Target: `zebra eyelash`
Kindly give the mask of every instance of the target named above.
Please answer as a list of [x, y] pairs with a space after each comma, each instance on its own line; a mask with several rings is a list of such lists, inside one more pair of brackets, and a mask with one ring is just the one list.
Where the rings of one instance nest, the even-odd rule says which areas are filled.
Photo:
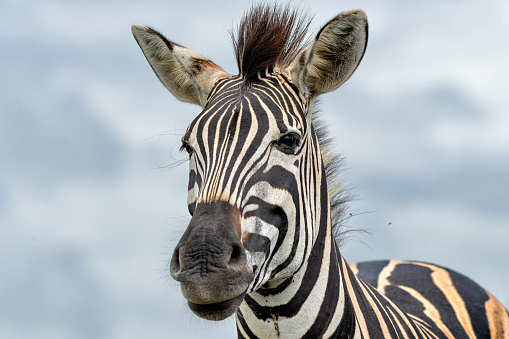
[[189, 144], [184, 141], [183, 140], [181, 147], [179, 148], [179, 152], [183, 152], [186, 151], [190, 156], [194, 151], [194, 150]]

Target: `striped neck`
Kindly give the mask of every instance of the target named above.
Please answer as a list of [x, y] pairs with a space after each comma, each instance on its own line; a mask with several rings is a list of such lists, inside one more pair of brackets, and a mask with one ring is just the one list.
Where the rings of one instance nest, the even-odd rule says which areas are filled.
[[354, 310], [347, 296], [347, 286], [343, 274], [346, 264], [340, 254], [332, 233], [326, 181], [323, 176], [321, 187], [322, 207], [320, 222], [318, 226], [318, 234], [308, 260], [294, 276], [277, 282], [270, 281], [264, 287], [250, 293], [245, 298], [237, 312], [237, 325], [239, 338], [294, 338], [343, 337], [353, 338], [355, 330], [355, 319]]

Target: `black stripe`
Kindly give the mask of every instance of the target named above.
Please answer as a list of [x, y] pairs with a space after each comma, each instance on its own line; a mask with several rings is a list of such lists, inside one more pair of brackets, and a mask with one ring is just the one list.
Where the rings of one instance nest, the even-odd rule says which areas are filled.
[[357, 263], [358, 272], [357, 277], [366, 282], [372, 285], [373, 287], [378, 288], [377, 283], [378, 285], [378, 277], [382, 270], [386, 267], [389, 262], [387, 259], [382, 261], [377, 261], [363, 262]]
[[344, 308], [342, 317], [340, 322], [336, 330], [332, 336], [332, 338], [341, 338], [350, 339], [354, 337], [356, 327], [355, 324], [355, 312], [351, 301], [346, 291], [346, 286], [343, 282], [342, 288], [344, 288], [345, 292]]
[[485, 303], [489, 298], [488, 294], [486, 293], [484, 289], [470, 279], [453, 271], [448, 270], [449, 274], [454, 286], [459, 294], [465, 302], [467, 311], [472, 320], [472, 326], [475, 333], [478, 338], [486, 338], [490, 337], [489, 324], [486, 313]]
[[[344, 288], [340, 284], [340, 278], [337, 265], [337, 261], [332, 260], [333, 256], [331, 258], [329, 265], [329, 276], [323, 302], [318, 313], [318, 317], [314, 320], [313, 324], [303, 337], [303, 338], [314, 339], [323, 336], [333, 318], [336, 307], [339, 301], [339, 296], [340, 288]], [[322, 222], [322, 227], [328, 227], [326, 222]]]
[[247, 338], [243, 336], [240, 330], [241, 329], [237, 329], [238, 337], [239, 338], [259, 339], [251, 330], [247, 324], [241, 311], [239, 310], [237, 310], [236, 315], [242, 328], [247, 335], [248, 336]]

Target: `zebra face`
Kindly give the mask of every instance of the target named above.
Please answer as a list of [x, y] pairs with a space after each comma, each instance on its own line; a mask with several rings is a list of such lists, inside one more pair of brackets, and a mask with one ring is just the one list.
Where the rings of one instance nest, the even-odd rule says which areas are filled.
[[188, 208], [192, 218], [172, 257], [170, 268], [172, 276], [178, 281], [191, 309], [205, 319], [222, 320], [236, 311], [247, 293], [276, 294], [291, 284], [294, 274], [306, 265], [320, 230], [330, 224], [329, 206], [326, 180], [316, 134], [312, 126], [309, 105], [319, 95], [336, 89], [350, 77], [363, 57], [367, 41], [367, 22], [364, 12], [357, 10], [338, 15], [322, 28], [309, 46], [303, 44], [309, 22], [288, 8], [280, 11], [261, 4], [253, 9], [253, 13], [242, 20], [234, 43], [239, 75], [234, 77], [200, 54], [167, 40], [159, 33], [147, 27], [132, 26], [133, 34], [154, 71], [166, 88], [180, 100], [200, 105], [203, 110], [189, 126], [183, 138], [183, 149], [188, 151], [190, 160]]
[[[192, 218], [187, 230], [177, 246], [170, 266], [173, 277], [181, 283], [182, 290], [192, 310], [204, 318], [223, 318], [233, 313], [241, 302], [245, 294], [263, 286], [270, 280], [280, 280], [292, 275], [302, 262], [293, 260], [293, 236], [299, 227], [302, 168], [303, 159], [314, 144], [305, 115], [305, 106], [296, 88], [282, 75], [266, 74], [248, 88], [237, 78], [223, 80], [214, 89], [204, 110], [189, 126], [183, 138], [183, 148], [189, 153], [190, 161], [188, 208]], [[218, 312], [218, 303], [225, 306]]]

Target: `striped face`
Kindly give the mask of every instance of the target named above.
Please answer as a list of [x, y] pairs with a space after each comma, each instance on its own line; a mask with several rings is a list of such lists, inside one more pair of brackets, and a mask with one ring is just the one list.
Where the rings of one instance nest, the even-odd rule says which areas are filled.
[[217, 201], [226, 203], [237, 211], [235, 217], [240, 228], [236, 230], [246, 255], [247, 269], [253, 272], [254, 277], [247, 290], [249, 292], [262, 286], [270, 280], [284, 279], [294, 274], [306, 259], [306, 249], [313, 242], [316, 231], [305, 229], [304, 218], [313, 218], [317, 213], [309, 208], [315, 204], [303, 203], [303, 198], [315, 202], [319, 189], [313, 183], [321, 181], [321, 162], [313, 130], [306, 118], [306, 107], [296, 88], [283, 75], [267, 75], [244, 90], [242, 80], [234, 78], [221, 81], [214, 89], [204, 110], [190, 125], [183, 139], [183, 147], [190, 153], [190, 166], [188, 200], [188, 208], [193, 218], [197, 211], [215, 208]]
[[[204, 110], [189, 126], [183, 138], [183, 145], [190, 154], [190, 176], [188, 200], [189, 211], [192, 215], [198, 204], [218, 200], [225, 201], [239, 208], [245, 206], [249, 198], [262, 189], [259, 185], [263, 182], [273, 187], [290, 191], [295, 183], [295, 177], [303, 149], [307, 147], [308, 129], [302, 101], [295, 86], [291, 85], [283, 75], [265, 77], [248, 88], [242, 89], [242, 81], [236, 78], [224, 80], [215, 87]], [[289, 162], [294, 165], [288, 167]]]

